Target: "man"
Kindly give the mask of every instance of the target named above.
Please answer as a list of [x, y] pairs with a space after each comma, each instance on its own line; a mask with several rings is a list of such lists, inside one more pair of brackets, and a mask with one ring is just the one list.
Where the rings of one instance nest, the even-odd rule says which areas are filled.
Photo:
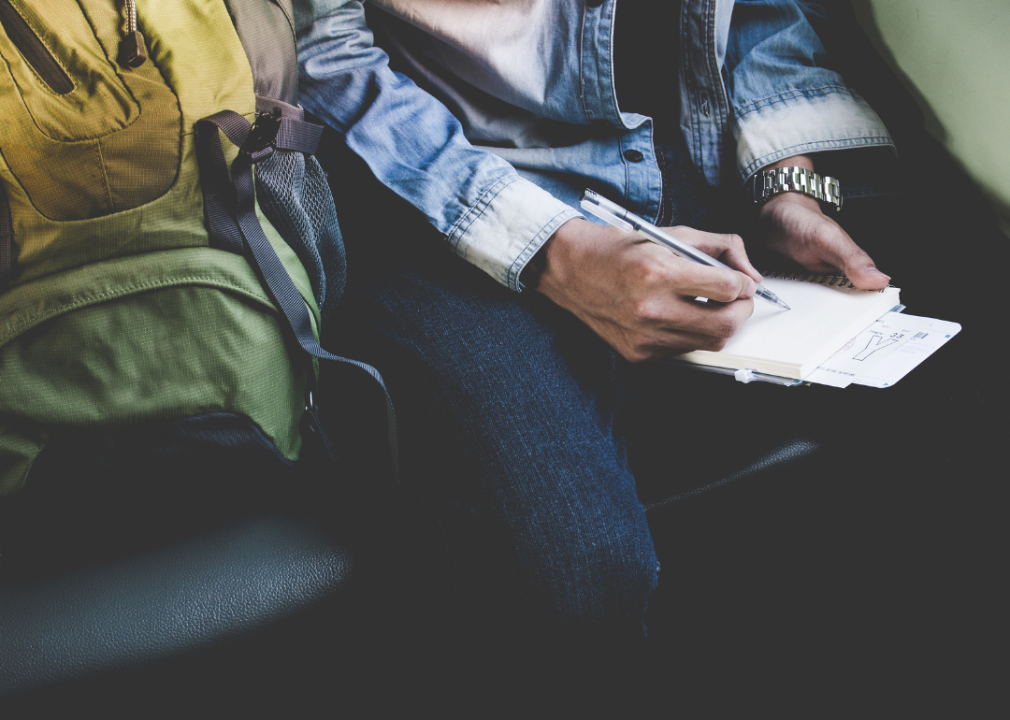
[[[415, 82], [388, 69], [386, 53], [373, 45], [360, 2], [307, 0], [298, 6], [302, 104], [339, 132], [380, 181], [417, 209], [457, 255], [496, 280], [498, 286], [426, 241], [391, 233], [382, 210], [373, 210], [371, 235], [350, 251], [352, 267], [345, 314], [351, 348], [386, 374], [401, 420], [403, 470], [439, 518], [460, 573], [489, 596], [502, 592], [551, 625], [622, 638], [642, 637], [646, 607], [660, 568], [627, 460], [614, 378], [628, 369], [611, 351], [635, 363], [694, 349], [718, 349], [751, 315], [757, 273], [737, 235], [685, 227], [726, 225], [715, 188], [737, 189], [761, 170], [787, 166], [815, 171], [813, 153], [890, 147], [889, 135], [873, 111], [827, 67], [806, 3], [789, 0], [732, 3], [684, 0], [670, 18], [618, 0], [517, 0], [505, 3], [376, 0], [386, 45]], [[759, 212], [769, 248], [812, 271], [843, 271], [861, 289], [881, 289], [889, 280], [811, 196], [783, 191], [766, 200]], [[712, 269], [684, 261], [637, 236], [585, 221], [575, 208], [584, 187], [591, 187], [657, 224], [678, 224], [677, 234], [734, 269]]]

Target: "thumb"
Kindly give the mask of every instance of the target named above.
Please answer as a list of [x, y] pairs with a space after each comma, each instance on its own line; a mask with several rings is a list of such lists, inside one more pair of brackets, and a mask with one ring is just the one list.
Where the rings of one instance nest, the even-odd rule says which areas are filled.
[[887, 287], [891, 277], [878, 270], [869, 254], [855, 247], [855, 251], [845, 256], [840, 264], [845, 274], [856, 287], [863, 290], [879, 290]]
[[891, 278], [879, 270], [870, 256], [852, 240], [852, 239], [837, 223], [831, 222], [830, 229], [821, 227], [828, 232], [821, 235], [819, 244], [823, 253], [822, 258], [842, 271], [857, 288], [870, 291], [884, 289], [888, 284]]

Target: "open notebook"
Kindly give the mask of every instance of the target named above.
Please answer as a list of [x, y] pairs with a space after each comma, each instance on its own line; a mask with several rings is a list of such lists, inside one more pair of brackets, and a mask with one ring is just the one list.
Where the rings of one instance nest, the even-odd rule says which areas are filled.
[[850, 340], [899, 303], [899, 288], [890, 287], [874, 293], [855, 289], [844, 277], [796, 273], [785, 275], [765, 274], [763, 284], [792, 308], [788, 312], [756, 298], [752, 316], [719, 352], [695, 351], [678, 356], [676, 360], [710, 366], [737, 369], [745, 368], [772, 375], [802, 380]]

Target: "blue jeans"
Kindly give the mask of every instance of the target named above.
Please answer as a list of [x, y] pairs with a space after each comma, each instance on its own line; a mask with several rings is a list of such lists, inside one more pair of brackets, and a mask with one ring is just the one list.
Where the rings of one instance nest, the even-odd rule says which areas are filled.
[[437, 237], [418, 238], [426, 229], [417, 221], [400, 233], [386, 224], [381, 233], [349, 247], [350, 279], [345, 299], [339, 307], [335, 347], [377, 367], [385, 378], [398, 414], [402, 479], [437, 517], [466, 596], [479, 605], [505, 601], [511, 613], [535, 625], [618, 639], [643, 637], [646, 603], [658, 580], [658, 561], [616, 421], [615, 356], [593, 333], [558, 308], [531, 293], [519, 297], [444, 249]]

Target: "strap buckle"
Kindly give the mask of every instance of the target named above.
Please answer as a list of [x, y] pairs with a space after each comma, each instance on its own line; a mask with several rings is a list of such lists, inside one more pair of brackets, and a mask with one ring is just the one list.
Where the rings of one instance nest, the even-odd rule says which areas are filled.
[[276, 149], [276, 139], [281, 126], [282, 115], [279, 108], [275, 108], [268, 112], [257, 112], [248, 136], [241, 148], [241, 152], [249, 157], [252, 163], [256, 163], [271, 157]]

